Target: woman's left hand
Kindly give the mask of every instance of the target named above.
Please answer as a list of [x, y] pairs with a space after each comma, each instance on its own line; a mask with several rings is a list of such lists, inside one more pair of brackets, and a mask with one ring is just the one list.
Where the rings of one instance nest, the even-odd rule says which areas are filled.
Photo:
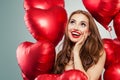
[[86, 36], [84, 33], [81, 35], [81, 39], [77, 42], [76, 41], [75, 45], [73, 49], [73, 53], [74, 51], [75, 53], [80, 51], [81, 48], [85, 42], [87, 37]]

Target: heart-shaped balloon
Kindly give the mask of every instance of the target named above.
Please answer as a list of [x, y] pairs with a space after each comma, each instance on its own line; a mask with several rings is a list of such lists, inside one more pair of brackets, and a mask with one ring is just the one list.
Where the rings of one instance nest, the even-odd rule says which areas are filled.
[[34, 79], [37, 80], [57, 80], [57, 78], [61, 75], [57, 74], [40, 74], [39, 76]]
[[42, 79], [47, 80], [88, 80], [87, 76], [81, 71], [77, 70], [69, 70], [67, 71], [66, 71], [62, 74], [61, 75], [55, 74], [43, 74], [38, 76], [35, 80], [44, 80]]
[[[119, 55], [120, 55], [120, 50], [119, 50], [120, 49], [120, 41], [118, 41], [117, 39], [112, 40], [112, 39], [103, 39], [104, 47], [106, 52], [106, 62], [105, 62], [105, 69], [107, 69], [110, 65], [112, 65], [113, 63], [116, 63], [120, 61], [120, 58], [119, 58], [120, 57]], [[119, 57], [118, 57], [119, 56]]]
[[114, 29], [117, 37], [119, 40], [120, 42], [120, 11], [115, 17], [113, 20]]
[[29, 79], [27, 80], [34, 80], [34, 78], [40, 74], [46, 73], [50, 73], [53, 67], [55, 59], [55, 49], [54, 45], [50, 42], [49, 42], [46, 40], [40, 40], [40, 41], [35, 43], [29, 42], [24, 42], [19, 45], [17, 49], [17, 60], [23, 74], [24, 74], [24, 78], [28, 79], [27, 78]]
[[120, 62], [120, 42], [117, 38], [115, 39], [114, 40], [114, 44], [116, 44], [115, 47], [115, 60], [116, 58], [115, 63], [116, 63]]
[[105, 70], [104, 75], [104, 80], [120, 80], [120, 62], [118, 63], [112, 64], [109, 68]]
[[51, 8], [55, 6], [59, 6], [64, 7], [64, 0], [24, 0], [24, 9], [27, 10], [31, 8], [38, 8], [43, 9], [47, 9]]
[[23, 80], [29, 80], [23, 72], [21, 73]]
[[50, 41], [56, 46], [62, 38], [65, 30], [64, 31], [67, 21], [67, 14], [64, 8], [57, 6], [52, 8], [51, 8], [47, 10], [40, 9], [34, 8], [27, 10], [25, 16], [25, 22], [28, 28], [28, 29], [34, 38], [38, 41], [43, 38], [48, 40]]
[[93, 16], [101, 25], [104, 25], [102, 26], [106, 29], [110, 29], [109, 28], [108, 26], [112, 19], [116, 16], [120, 9], [120, 0], [82, 0], [83, 3], [86, 8]]

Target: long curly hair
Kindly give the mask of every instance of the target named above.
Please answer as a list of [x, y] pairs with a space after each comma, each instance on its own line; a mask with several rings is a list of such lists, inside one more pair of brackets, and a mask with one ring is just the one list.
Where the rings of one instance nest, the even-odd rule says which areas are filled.
[[[89, 67], [93, 66], [92, 65], [97, 63], [99, 59], [100, 55], [100, 53], [103, 49], [103, 45], [102, 40], [99, 33], [97, 26], [95, 23], [94, 19], [91, 14], [85, 11], [80, 10], [74, 11], [70, 16], [68, 22], [68, 24], [71, 18], [74, 14], [84, 14], [89, 20], [89, 29], [91, 33], [86, 40], [84, 44], [79, 52], [80, 55], [79, 55], [82, 62], [82, 64], [85, 70], [87, 71]], [[63, 72], [65, 69], [65, 67], [70, 60], [71, 56], [71, 52], [74, 45], [74, 43], [70, 41], [69, 37], [68, 36], [68, 28], [66, 27], [64, 39], [62, 49], [57, 55], [57, 56], [53, 72], [56, 74], [58, 74], [63, 73]]]

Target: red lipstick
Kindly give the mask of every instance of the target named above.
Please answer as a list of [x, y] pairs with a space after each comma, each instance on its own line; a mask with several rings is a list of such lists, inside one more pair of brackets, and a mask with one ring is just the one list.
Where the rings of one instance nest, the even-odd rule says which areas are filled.
[[81, 34], [78, 30], [74, 30], [70, 32], [72, 33], [71, 34], [73, 38], [79, 38]]

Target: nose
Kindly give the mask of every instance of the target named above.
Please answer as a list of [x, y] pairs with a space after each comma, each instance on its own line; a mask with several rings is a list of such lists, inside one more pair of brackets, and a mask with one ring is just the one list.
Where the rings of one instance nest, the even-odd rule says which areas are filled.
[[76, 24], [74, 27], [74, 29], [78, 29], [79, 26]]

